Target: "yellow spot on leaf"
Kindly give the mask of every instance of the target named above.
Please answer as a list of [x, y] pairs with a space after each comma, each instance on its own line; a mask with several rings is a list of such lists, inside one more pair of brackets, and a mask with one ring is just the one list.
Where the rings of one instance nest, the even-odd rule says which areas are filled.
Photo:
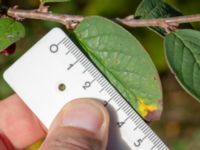
[[139, 113], [144, 117], [145, 117], [149, 114], [147, 113], [154, 111], [158, 109], [157, 106], [153, 105], [151, 105], [145, 104], [143, 99], [142, 98], [138, 98], [139, 103], [138, 108]]

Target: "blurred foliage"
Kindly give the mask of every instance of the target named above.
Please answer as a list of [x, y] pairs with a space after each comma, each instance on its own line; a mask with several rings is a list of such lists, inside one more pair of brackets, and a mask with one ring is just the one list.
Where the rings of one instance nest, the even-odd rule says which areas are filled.
[[[151, 126], [170, 147], [177, 150], [187, 150], [189, 149], [196, 150], [200, 149], [199, 139], [200, 141], [200, 104], [182, 90], [171, 73], [169, 73], [165, 60], [163, 52], [163, 42], [162, 38], [146, 28], [136, 28], [132, 29], [129, 29], [145, 47], [151, 56], [157, 67], [161, 75], [164, 93], [164, 111], [160, 121], [152, 123]], [[65, 3], [54, 3], [50, 4], [50, 11], [57, 13], [64, 13], [86, 15], [99, 15], [111, 18], [119, 17], [123, 17], [134, 13], [141, 0], [72, 0]], [[57, 26], [62, 27], [66, 31], [62, 25], [46, 21], [30, 20], [26, 20], [22, 22], [26, 27], [26, 37], [17, 43], [17, 51], [15, 54], [8, 57], [0, 55], [0, 99], [3, 99], [13, 93], [9, 86], [5, 83], [2, 77], [3, 72], [7, 68], [17, 59], [49, 30], [53, 27]], [[165, 0], [169, 3], [173, 5], [181, 11], [185, 15], [200, 13], [199, 11], [200, 1], [194, 0]], [[3, 0], [10, 6], [18, 5], [22, 8], [27, 9], [33, 9], [37, 8], [39, 4], [39, 0]], [[196, 29], [200, 29], [200, 23], [194, 23], [193, 25]]]
[[67, 2], [69, 0], [39, 0], [43, 3], [47, 3], [56, 2]]

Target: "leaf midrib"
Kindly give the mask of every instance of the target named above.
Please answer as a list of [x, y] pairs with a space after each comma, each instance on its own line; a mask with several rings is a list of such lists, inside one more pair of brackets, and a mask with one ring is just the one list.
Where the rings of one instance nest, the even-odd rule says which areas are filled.
[[[174, 33], [180, 41], [188, 49], [189, 52], [190, 53], [195, 61], [195, 62], [200, 70], [200, 65], [197, 60], [196, 58], [190, 49], [189, 46], [186, 43], [188, 42], [186, 41], [182, 38], [178, 34]], [[199, 94], [196, 92], [196, 90], [193, 90], [193, 89], [195, 89], [193, 84], [192, 84], [193, 89], [191, 89], [195, 93], [195, 95], [197, 95], [198, 96]], [[192, 78], [193, 78], [193, 74], [194, 74], [194, 72], [192, 72]], [[192, 44], [193, 42], [191, 41]], [[183, 42], [186, 42], [186, 43]], [[193, 67], [194, 68], [194, 66]], [[184, 80], [184, 78], [183, 79]], [[182, 69], [181, 69], [182, 70]], [[182, 71], [181, 71], [182, 72]]]
[[[177, 34], [175, 32], [175, 34], [177, 37], [182, 43], [189, 51], [192, 55], [195, 61], [198, 65], [198, 66], [200, 70], [200, 65], [197, 60], [193, 53], [190, 49], [188, 45], [186, 43], [189, 41], [187, 41], [183, 39]], [[191, 41], [190, 42], [194, 44], [196, 44]], [[184, 42], [185, 42], [185, 43], [184, 43]]]

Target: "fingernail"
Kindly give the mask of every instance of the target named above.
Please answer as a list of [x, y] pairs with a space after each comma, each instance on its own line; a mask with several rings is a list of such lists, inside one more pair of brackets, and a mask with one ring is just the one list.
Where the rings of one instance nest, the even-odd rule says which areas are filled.
[[65, 109], [64, 108], [63, 121], [63, 125], [65, 126], [69, 126], [84, 129], [92, 132], [96, 132], [99, 131], [103, 123], [103, 119], [104, 120], [102, 109], [97, 106], [97, 104], [90, 102], [84, 102], [84, 99], [83, 102], [75, 103], [73, 103], [70, 105]]
[[13, 147], [7, 139], [6, 137], [5, 139], [5, 135], [4, 137], [1, 133], [0, 136], [0, 150], [14, 150], [14, 148]]

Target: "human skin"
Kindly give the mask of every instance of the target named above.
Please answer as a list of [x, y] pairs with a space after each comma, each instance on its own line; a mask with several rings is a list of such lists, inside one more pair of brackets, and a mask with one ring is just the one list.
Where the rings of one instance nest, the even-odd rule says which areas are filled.
[[99, 101], [92, 99], [80, 99], [74, 100], [64, 106], [57, 116], [54, 120], [49, 130], [44, 127], [39, 120], [30, 110], [19, 97], [15, 94], [7, 98], [0, 102], [0, 150], [18, 150], [23, 149], [41, 139], [46, 137], [46, 139], [40, 148], [40, 150], [46, 150], [44, 149], [53, 150], [80, 150], [84, 149], [91, 150], [102, 150], [106, 149], [107, 141], [108, 137], [109, 119], [109, 115], [106, 109]]

